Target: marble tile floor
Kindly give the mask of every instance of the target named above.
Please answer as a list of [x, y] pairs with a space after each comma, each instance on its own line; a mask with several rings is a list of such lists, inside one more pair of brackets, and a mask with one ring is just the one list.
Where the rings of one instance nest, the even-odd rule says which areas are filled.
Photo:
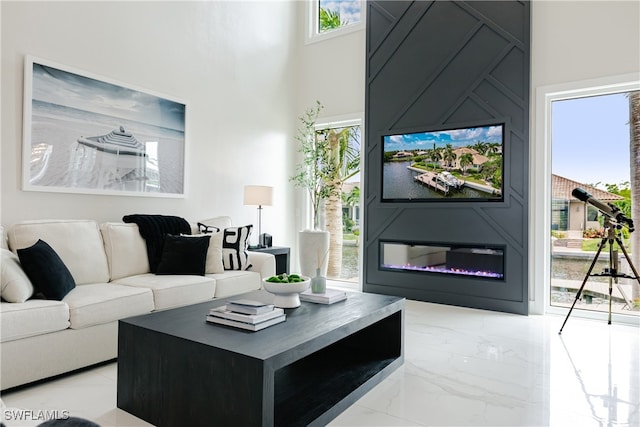
[[[557, 334], [565, 317], [551, 315], [530, 317], [411, 301], [406, 302], [405, 364], [334, 420], [329, 426], [636, 426], [640, 426], [640, 330], [636, 327], [570, 317], [561, 335]], [[38, 411], [67, 411], [72, 416], [88, 418], [103, 426], [149, 426], [144, 422], [116, 407], [116, 364], [112, 363], [2, 395], [6, 427], [38, 425], [38, 420], [9, 420], [6, 415], [16, 414], [15, 409]]]

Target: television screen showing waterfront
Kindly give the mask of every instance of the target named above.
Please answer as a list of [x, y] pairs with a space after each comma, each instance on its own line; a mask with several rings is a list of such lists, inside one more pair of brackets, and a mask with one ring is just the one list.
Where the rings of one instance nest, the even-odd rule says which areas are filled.
[[382, 197], [383, 201], [470, 201], [503, 201], [503, 176], [504, 124], [431, 131], [396, 134], [383, 136], [383, 156]]

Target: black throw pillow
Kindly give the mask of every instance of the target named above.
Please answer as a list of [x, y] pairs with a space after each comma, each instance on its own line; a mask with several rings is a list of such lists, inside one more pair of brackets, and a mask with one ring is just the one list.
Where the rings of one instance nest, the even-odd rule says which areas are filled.
[[180, 275], [205, 275], [207, 253], [211, 236], [193, 237], [178, 236], [167, 234], [164, 239], [163, 250], [156, 274], [161, 275], [169, 275], [173, 274]]
[[48, 299], [61, 300], [76, 286], [74, 278], [62, 260], [52, 247], [42, 240], [39, 239], [32, 247], [17, 250], [17, 254], [23, 269], [36, 289], [40, 292]]

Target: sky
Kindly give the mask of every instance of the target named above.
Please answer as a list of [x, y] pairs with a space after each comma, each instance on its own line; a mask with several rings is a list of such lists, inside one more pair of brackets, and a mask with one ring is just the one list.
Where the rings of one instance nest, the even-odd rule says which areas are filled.
[[103, 81], [40, 64], [34, 63], [33, 68], [33, 75], [32, 98], [36, 100], [110, 116], [124, 118], [167, 128], [184, 131], [184, 122], [185, 108], [183, 104], [140, 91]]
[[349, 24], [360, 22], [361, 8], [360, 0], [320, 0], [320, 7], [327, 10], [336, 11], [340, 12], [340, 18], [342, 22], [346, 22]]
[[629, 113], [629, 101], [625, 94], [612, 94], [590, 97], [556, 101], [552, 102], [552, 173], [581, 183], [590, 184], [602, 183], [599, 188], [605, 188], [603, 184], [620, 184], [630, 180], [629, 152], [630, 148]]
[[384, 138], [384, 151], [410, 150], [419, 149], [429, 149], [433, 148], [434, 142], [438, 148], [450, 143], [453, 147], [472, 145], [480, 141], [498, 143], [502, 142], [502, 126], [486, 126], [480, 127], [428, 132], [414, 133], [388, 136]]

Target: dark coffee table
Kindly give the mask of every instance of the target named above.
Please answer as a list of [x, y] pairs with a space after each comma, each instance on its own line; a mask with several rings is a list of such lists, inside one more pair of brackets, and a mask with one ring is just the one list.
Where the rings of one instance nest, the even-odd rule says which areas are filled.
[[[287, 317], [285, 322], [254, 332], [207, 323], [204, 318], [209, 309], [226, 303], [227, 299], [218, 300], [126, 319], [119, 321], [117, 407], [157, 426], [254, 426], [325, 425], [400, 366], [404, 360], [404, 299], [385, 295], [350, 293], [348, 299], [331, 305], [323, 305], [304, 302], [297, 309], [286, 309]], [[234, 298], [250, 298], [268, 301], [273, 297], [264, 291], [254, 291]]]

